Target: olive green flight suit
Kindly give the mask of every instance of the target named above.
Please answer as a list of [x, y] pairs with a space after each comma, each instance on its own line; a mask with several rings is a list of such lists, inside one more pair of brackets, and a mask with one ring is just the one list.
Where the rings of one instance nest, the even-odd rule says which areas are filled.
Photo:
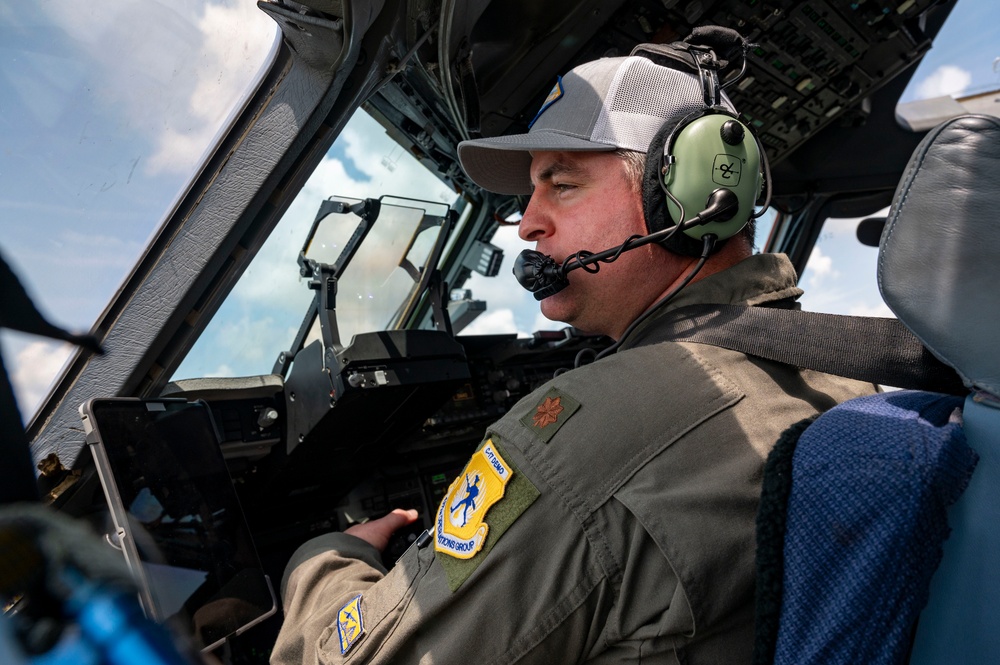
[[[874, 386], [745, 356], [733, 351], [694, 343], [654, 342], [657, 326], [655, 313], [626, 339], [618, 353], [557, 377], [521, 401], [488, 431], [484, 443], [503, 460], [509, 472], [504, 495], [485, 511], [488, 530], [482, 550], [467, 561], [436, 549], [439, 532], [424, 547], [412, 546], [387, 575], [374, 548], [353, 536], [329, 533], [305, 544], [291, 559], [282, 592], [286, 619], [272, 655], [272, 663], [627, 663], [750, 663], [753, 639], [755, 520], [764, 459], [784, 428], [839, 402], [874, 391]], [[688, 286], [665, 309], [700, 303], [758, 304], [801, 295], [791, 264], [783, 255], [758, 255]], [[479, 490], [483, 467], [454, 484], [452, 497], [470, 496]], [[439, 514], [461, 514], [461, 507], [446, 498]]]

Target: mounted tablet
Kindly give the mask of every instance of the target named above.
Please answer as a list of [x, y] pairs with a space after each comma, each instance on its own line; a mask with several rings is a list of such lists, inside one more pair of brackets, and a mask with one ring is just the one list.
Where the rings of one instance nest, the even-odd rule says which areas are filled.
[[90, 400], [79, 408], [117, 532], [108, 535], [109, 543], [121, 549], [140, 586], [140, 599], [147, 616], [161, 622], [169, 622], [190, 633], [203, 652], [212, 649], [276, 612], [276, 603], [269, 579], [265, 576], [219, 446], [217, 431], [206, 403], [166, 399], [111, 398]]

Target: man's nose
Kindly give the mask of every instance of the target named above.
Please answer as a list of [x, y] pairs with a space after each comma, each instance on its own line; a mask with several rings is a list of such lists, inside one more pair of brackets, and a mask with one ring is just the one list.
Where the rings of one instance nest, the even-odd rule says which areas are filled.
[[518, 225], [518, 234], [521, 239], [528, 242], [536, 242], [553, 234], [553, 228], [551, 218], [544, 210], [542, 205], [536, 196], [532, 196]]

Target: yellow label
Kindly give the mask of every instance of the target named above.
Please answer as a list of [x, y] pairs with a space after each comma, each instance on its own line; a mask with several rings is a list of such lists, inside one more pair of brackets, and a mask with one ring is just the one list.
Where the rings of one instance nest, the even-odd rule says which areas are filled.
[[363, 620], [361, 608], [361, 595], [357, 595], [338, 611], [338, 632], [341, 650], [342, 654], [346, 654], [364, 632]]
[[435, 529], [435, 550], [462, 559], [472, 558], [482, 547], [489, 529], [484, 519], [488, 510], [504, 496], [506, 486], [513, 474], [512, 468], [502, 458], [490, 439], [472, 457], [463, 471], [450, 486], [439, 507]]

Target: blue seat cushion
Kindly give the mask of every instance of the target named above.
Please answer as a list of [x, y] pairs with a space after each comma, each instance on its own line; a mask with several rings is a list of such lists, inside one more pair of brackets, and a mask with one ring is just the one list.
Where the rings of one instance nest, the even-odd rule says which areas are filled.
[[[948, 534], [946, 510], [965, 490], [978, 457], [966, 443], [961, 426], [962, 398], [915, 391], [898, 391], [855, 399], [831, 409], [804, 430], [793, 448], [790, 476], [787, 467], [788, 446], [775, 454], [787, 456], [784, 472], [769, 459], [761, 512], [768, 513], [767, 474], [782, 473], [791, 480], [784, 525], [779, 588], [760, 589], [778, 599], [776, 607], [779, 614], [773, 662], [800, 665], [807, 663], [900, 663], [909, 650], [914, 622], [927, 601], [929, 582], [942, 557], [942, 545]], [[755, 659], [771, 650], [760, 648], [760, 630]], [[781, 538], [780, 529], [766, 537]], [[768, 543], [759, 543], [764, 552]]]

